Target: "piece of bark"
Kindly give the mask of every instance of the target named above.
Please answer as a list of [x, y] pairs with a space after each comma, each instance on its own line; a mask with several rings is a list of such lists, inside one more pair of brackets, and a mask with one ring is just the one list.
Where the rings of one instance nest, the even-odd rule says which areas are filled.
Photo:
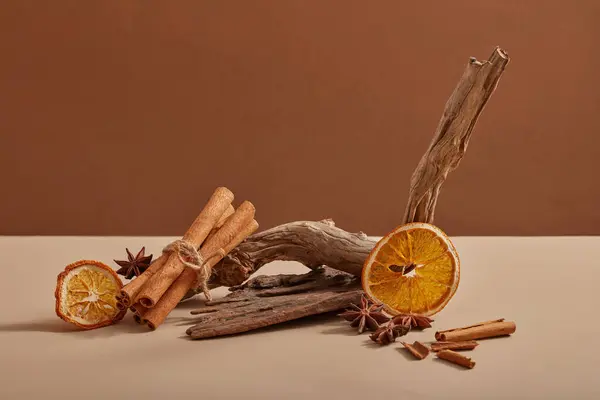
[[259, 276], [240, 286], [231, 288], [232, 293], [222, 299], [207, 302], [205, 307], [191, 312], [199, 317], [193, 321], [194, 325], [187, 329], [186, 333], [193, 339], [202, 339], [219, 336], [236, 334], [308, 316], [341, 310], [351, 303], [359, 304], [362, 293], [359, 280], [351, 275], [328, 268], [322, 267], [301, 275]]
[[437, 357], [461, 366], [471, 369], [477, 364], [469, 358], [459, 353], [452, 350], [442, 350], [436, 353]]
[[447, 342], [449, 341], [435, 342], [430, 344], [431, 351], [436, 352], [443, 350], [455, 350], [453, 351], [462, 350], [472, 350], [479, 345], [475, 340], [468, 340], [470, 341], [465, 341]]
[[429, 147], [421, 159], [411, 178], [408, 201], [403, 219], [403, 223], [416, 222], [433, 223], [436, 204], [441, 187], [449, 172], [457, 168], [464, 155], [474, 127], [481, 113], [497, 86], [499, 80], [509, 60], [507, 53], [503, 50], [497, 47], [487, 61], [481, 61], [471, 58], [460, 80], [446, 104], [444, 112]]
[[422, 360], [428, 356], [429, 354], [429, 350], [425, 345], [418, 341], [416, 341], [412, 344], [410, 344], [406, 342], [401, 342], [402, 345], [416, 358], [420, 360]]

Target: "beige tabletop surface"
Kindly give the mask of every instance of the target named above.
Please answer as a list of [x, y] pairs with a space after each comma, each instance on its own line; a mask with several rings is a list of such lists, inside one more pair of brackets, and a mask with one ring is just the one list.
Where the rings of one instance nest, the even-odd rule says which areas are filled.
[[[457, 293], [444, 310], [435, 317], [434, 328], [405, 335], [406, 341], [431, 341], [435, 331], [502, 317], [516, 322], [516, 332], [509, 337], [485, 340], [470, 355], [477, 364], [473, 370], [465, 370], [430, 356], [421, 362], [412, 359], [398, 342], [384, 348], [372, 344], [367, 334], [356, 335], [347, 323], [334, 315], [315, 317], [248, 334], [201, 341], [188, 341], [181, 320], [203, 301], [199, 299], [182, 304], [157, 331], [150, 332], [134, 323], [130, 314], [120, 324], [96, 330], [79, 332], [55, 316], [53, 295], [57, 274], [68, 264], [79, 259], [95, 259], [116, 267], [112, 259], [123, 259], [125, 246], [136, 250], [143, 245], [155, 255], [172, 237], [0, 237], [1, 278], [0, 283], [0, 399], [343, 399], [600, 399], [600, 326], [598, 289], [600, 282], [600, 237], [505, 238], [463, 237], [452, 238], [461, 256], [461, 281]], [[296, 263], [274, 262], [259, 273], [302, 272], [307, 269]], [[215, 298], [224, 295], [226, 290], [215, 290]]]

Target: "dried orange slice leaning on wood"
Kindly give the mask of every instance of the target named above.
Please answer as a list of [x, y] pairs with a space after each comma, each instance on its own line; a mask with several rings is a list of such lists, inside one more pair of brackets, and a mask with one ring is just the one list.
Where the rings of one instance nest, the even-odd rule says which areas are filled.
[[55, 292], [56, 304], [56, 314], [62, 319], [85, 329], [92, 329], [110, 325], [122, 319], [127, 311], [118, 310], [116, 304], [116, 296], [120, 291], [123, 285], [121, 280], [114, 270], [101, 262], [89, 260], [81, 260], [69, 265], [58, 276]]
[[460, 263], [457, 251], [448, 237], [436, 226], [425, 223], [410, 223], [398, 227], [378, 242], [365, 262], [362, 272], [362, 286], [367, 296], [375, 302], [383, 304], [385, 311], [393, 315], [404, 314], [434, 315], [443, 309], [456, 291], [460, 278]]

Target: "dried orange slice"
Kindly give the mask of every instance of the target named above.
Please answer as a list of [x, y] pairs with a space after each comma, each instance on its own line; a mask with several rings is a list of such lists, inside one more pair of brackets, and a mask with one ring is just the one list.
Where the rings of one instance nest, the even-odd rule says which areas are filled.
[[117, 309], [116, 302], [116, 296], [120, 291], [123, 285], [118, 275], [108, 266], [98, 261], [82, 260], [69, 265], [58, 276], [55, 293], [56, 303], [56, 314], [62, 319], [85, 329], [92, 329], [110, 325], [124, 317], [125, 312]]
[[365, 262], [362, 272], [362, 287], [368, 297], [375, 301], [383, 304], [385, 311], [393, 315], [404, 314], [434, 315], [443, 309], [456, 291], [460, 278], [460, 264], [458, 254], [450, 239], [436, 226], [425, 223], [410, 223], [398, 227], [378, 242]]

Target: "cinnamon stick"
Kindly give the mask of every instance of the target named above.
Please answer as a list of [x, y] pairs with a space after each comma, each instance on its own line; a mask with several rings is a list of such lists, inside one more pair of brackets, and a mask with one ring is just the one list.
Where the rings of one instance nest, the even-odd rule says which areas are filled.
[[123, 311], [127, 309], [127, 306], [123, 303], [123, 299], [120, 295], [116, 295], [118, 296], [115, 296], [116, 302], [116, 306], [118, 310]]
[[448, 361], [466, 368], [472, 369], [476, 363], [469, 358], [459, 353], [452, 350], [442, 350], [437, 353], [437, 357]]
[[[254, 215], [254, 206], [248, 202], [244, 202], [227, 221], [223, 226], [214, 236], [211, 241], [207, 242], [200, 250], [201, 255], [208, 254], [215, 254], [215, 249], [222, 248], [224, 252], [219, 255], [208, 260], [207, 265], [209, 269], [219, 262], [223, 255], [228, 253], [255, 231], [258, 227], [258, 223], [252, 219]], [[190, 268], [186, 268], [165, 293], [154, 307], [148, 309], [143, 318], [147, 320], [148, 327], [153, 330], [163, 323], [167, 316], [177, 305], [189, 290], [197, 284], [197, 273]]]
[[[227, 188], [221, 187], [217, 188], [201, 212], [184, 235], [182, 239], [197, 248], [202, 244], [234, 199], [233, 193]], [[184, 266], [177, 253], [172, 253], [168, 257], [163, 267], [148, 279], [146, 283], [141, 289], [138, 296], [138, 301], [144, 306], [149, 308], [154, 307], [161, 297], [184, 270]]]
[[476, 341], [471, 340], [469, 341], [465, 341], [447, 342], [449, 341], [431, 343], [430, 348], [431, 346], [431, 351], [436, 352], [443, 350], [472, 350], [479, 345]]
[[133, 318], [137, 323], [141, 325], [145, 325], [146, 323], [144, 316], [148, 309], [140, 304], [136, 303], [132, 305], [129, 308], [134, 314]]
[[235, 211], [234, 207], [230, 204], [229, 206], [225, 211], [215, 226], [211, 231], [205, 240], [205, 242], [209, 241], [219, 229], [227, 220]]
[[145, 307], [139, 303], [136, 303], [131, 306], [130, 305], [130, 310], [135, 314], [141, 316], [143, 316], [148, 310], [149, 309]]
[[161, 255], [159, 258], [155, 259], [147, 269], [139, 276], [132, 280], [121, 289], [120, 294], [117, 299], [117, 307], [123, 307], [123, 309], [128, 307], [135, 302], [138, 295], [141, 289], [154, 274], [163, 267], [167, 258], [165, 255]]
[[402, 345], [416, 358], [420, 360], [421, 360], [427, 357], [429, 353], [429, 350], [425, 345], [418, 341], [416, 341], [412, 344], [410, 344], [405, 342], [401, 342]]
[[463, 341], [481, 339], [509, 335], [516, 331], [516, 324], [511, 321], [504, 321], [504, 319], [497, 319], [499, 320], [488, 321], [469, 326], [436, 332], [435, 335], [436, 340], [441, 341]]
[[[250, 228], [255, 212], [255, 207], [250, 201], [244, 201], [226, 221], [221, 228], [202, 245], [199, 251], [200, 255], [205, 259], [209, 259], [207, 265], [211, 268], [220, 261], [221, 258], [213, 257], [218, 250], [223, 249], [227, 254], [248, 236], [241, 237], [246, 231], [251, 230], [253, 233], [258, 227], [256, 221], [254, 221], [255, 226], [253, 230]], [[239, 240], [235, 245], [232, 244]]]

